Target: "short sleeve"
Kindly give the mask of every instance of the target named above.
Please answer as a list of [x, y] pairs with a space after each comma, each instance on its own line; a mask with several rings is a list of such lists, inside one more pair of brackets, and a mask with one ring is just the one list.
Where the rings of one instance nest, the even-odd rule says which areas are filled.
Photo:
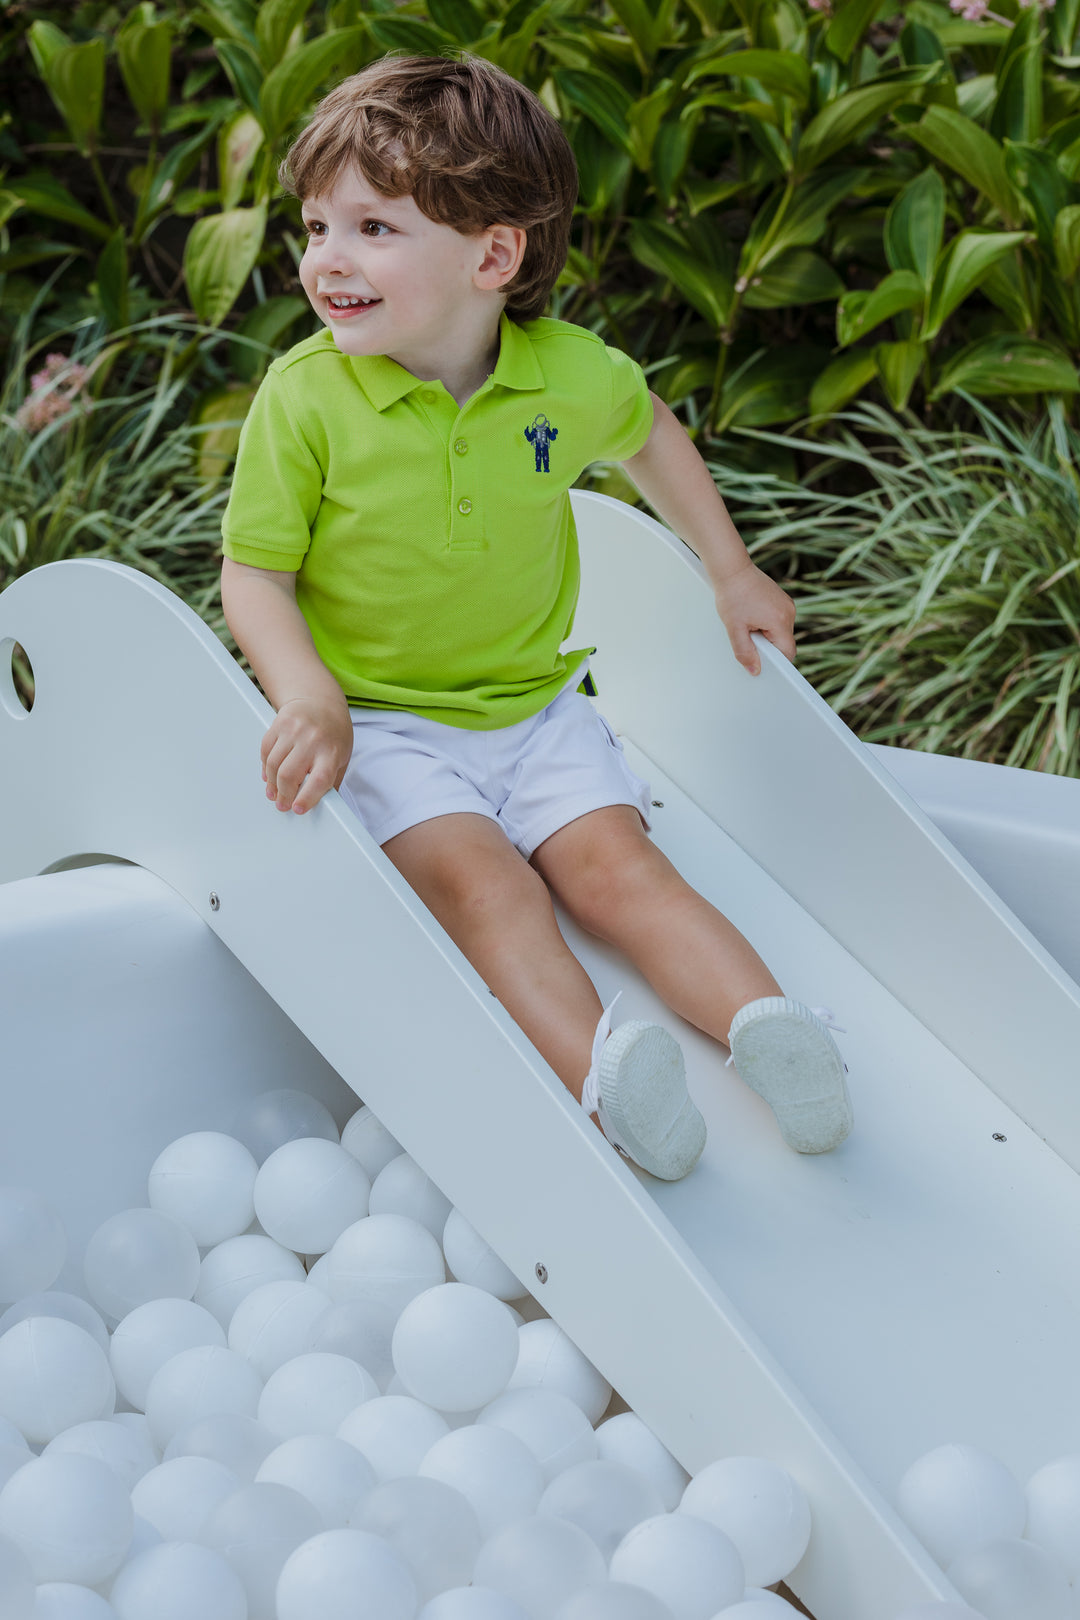
[[601, 446], [596, 459], [615, 461], [627, 460], [643, 448], [653, 425], [653, 404], [645, 377], [640, 366], [622, 351], [606, 346], [604, 352], [611, 378], [611, 402], [607, 422], [600, 428]]
[[282, 376], [271, 369], [257, 392], [241, 432], [231, 490], [222, 525], [224, 555], [234, 561], [255, 567], [294, 572], [301, 566], [311, 541], [311, 530], [322, 499], [323, 471], [296, 421]]

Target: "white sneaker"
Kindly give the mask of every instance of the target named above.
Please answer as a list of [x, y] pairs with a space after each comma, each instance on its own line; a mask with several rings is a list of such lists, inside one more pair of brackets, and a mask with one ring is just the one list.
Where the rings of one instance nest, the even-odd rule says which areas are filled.
[[641, 1168], [664, 1180], [676, 1180], [688, 1174], [700, 1157], [707, 1137], [703, 1117], [688, 1095], [682, 1051], [673, 1037], [661, 1026], [632, 1019], [607, 1036], [596, 1055], [583, 1098], [583, 1107], [596, 1112], [607, 1139]]
[[846, 1066], [825, 1022], [815, 1011], [787, 997], [757, 999], [738, 1010], [727, 1037], [732, 1059], [741, 1078], [770, 1104], [786, 1144], [803, 1154], [825, 1153], [839, 1145], [852, 1130], [853, 1113], [845, 1079]]

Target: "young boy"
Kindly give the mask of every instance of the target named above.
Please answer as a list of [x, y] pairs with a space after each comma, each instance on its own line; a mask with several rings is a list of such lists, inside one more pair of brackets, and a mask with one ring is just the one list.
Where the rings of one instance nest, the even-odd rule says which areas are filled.
[[705, 1125], [687, 1093], [680, 1048], [662, 1027], [632, 1020], [613, 1031], [585, 971], [563, 941], [551, 903], [554, 895], [582, 927], [621, 948], [675, 1011], [731, 1048], [740, 1074], [771, 1103], [787, 1143], [803, 1153], [832, 1149], [852, 1125], [842, 1060], [821, 1018], [785, 995], [745, 938], [681, 878], [647, 836], [649, 791], [581, 690], [587, 653], [559, 651], [571, 629], [579, 580], [569, 489], [592, 461], [618, 460], [653, 507], [702, 558], [737, 659], [756, 675], [755, 631], [792, 658], [794, 605], [751, 561], [692, 442], [631, 360], [582, 329], [541, 317], [565, 258], [578, 177], [563, 131], [535, 96], [485, 61], [388, 57], [341, 84], [320, 105], [283, 166], [282, 177], [301, 199], [308, 240], [299, 278], [326, 330], [272, 364], [244, 427], [224, 529], [223, 602], [229, 625], [277, 712], [261, 748], [267, 795], [282, 812], [304, 813], [335, 786], [543, 1056], [616, 1146], [653, 1175], [682, 1177], [701, 1154]]

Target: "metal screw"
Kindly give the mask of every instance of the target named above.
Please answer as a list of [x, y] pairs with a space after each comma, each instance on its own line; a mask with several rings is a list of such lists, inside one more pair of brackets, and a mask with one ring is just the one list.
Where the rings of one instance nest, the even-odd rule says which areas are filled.
[[996, 1131], [993, 1135], [993, 1140], [997, 1142], [1005, 1142], [1008, 1138], [1002, 1133]]
[[541, 1262], [537, 1262], [535, 1266], [535, 1274], [539, 1282], [543, 1285], [548, 1279], [548, 1272], [546, 1266]]
[[653, 799], [651, 802], [652, 807], [659, 808], [663, 808], [665, 802]]
[[211, 891], [209, 897], [209, 902], [211, 910], [217, 912], [220, 907], [220, 900], [217, 892]]

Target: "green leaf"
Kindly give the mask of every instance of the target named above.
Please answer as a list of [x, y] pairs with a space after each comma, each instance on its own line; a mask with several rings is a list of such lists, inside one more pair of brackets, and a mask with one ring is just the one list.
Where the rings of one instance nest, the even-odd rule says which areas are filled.
[[171, 61], [172, 26], [165, 21], [149, 25], [128, 21], [117, 36], [117, 51], [120, 69], [128, 95], [140, 118], [155, 134], [159, 132], [169, 101]]
[[1028, 239], [1025, 232], [985, 232], [968, 228], [959, 233], [948, 245], [939, 262], [931, 289], [924, 326], [919, 336], [924, 342], [936, 336], [949, 316], [975, 288], [996, 261]]
[[810, 393], [809, 408], [811, 416], [819, 417], [832, 415], [860, 393], [865, 386], [879, 374], [873, 350], [857, 349], [842, 355], [830, 363], [815, 381]]
[[800, 306], [837, 299], [844, 292], [844, 284], [824, 258], [807, 248], [794, 248], [769, 263], [769, 267], [751, 279], [744, 296], [744, 305], [754, 308], [776, 308]]
[[1032, 290], [1038, 298], [1038, 282], [1024, 275], [1017, 255], [1007, 255], [993, 264], [980, 284], [983, 295], [1007, 316], [1013, 328], [1020, 330], [1032, 330], [1038, 327], [1038, 312], [1031, 302]]
[[52, 36], [41, 53], [42, 71], [48, 91], [82, 155], [87, 156], [92, 152], [100, 126], [103, 102], [105, 57], [105, 41], [100, 37], [78, 45], [66, 45], [54, 50]]
[[1054, 250], [1058, 271], [1064, 281], [1073, 281], [1080, 269], [1080, 205], [1071, 205], [1063, 209], [1054, 223]]
[[629, 113], [629, 136], [636, 166], [644, 173], [650, 174], [653, 148], [663, 121], [670, 108], [675, 88], [671, 80], [665, 80], [649, 95], [633, 103]]
[[845, 92], [824, 107], [806, 127], [800, 140], [797, 159], [797, 173], [804, 174], [822, 165], [829, 157], [863, 136], [900, 102], [912, 100], [914, 91], [937, 71], [935, 67], [908, 70], [912, 76], [901, 80], [879, 81]]
[[445, 33], [431, 24], [415, 18], [404, 16], [378, 16], [370, 18], [369, 24], [372, 34], [384, 49], [397, 50], [416, 55], [440, 55], [454, 43]]
[[256, 6], [248, 0], [202, 0], [202, 4], [190, 19], [195, 25], [203, 28], [215, 39], [230, 39], [241, 42], [254, 49], [256, 45]]
[[642, 220], [630, 229], [631, 252], [638, 261], [671, 281], [683, 295], [706, 319], [716, 332], [726, 330], [734, 293], [733, 280], [718, 270], [706, 264], [687, 242], [683, 234], [671, 227]]
[[959, 174], [973, 187], [990, 200], [1009, 226], [1018, 224], [1023, 216], [1020, 198], [1008, 178], [1003, 150], [999, 143], [978, 125], [954, 109], [936, 105], [928, 107], [921, 121], [904, 125], [904, 135], [915, 140], [938, 161]]
[[228, 211], [239, 205], [247, 179], [263, 141], [262, 127], [255, 115], [240, 107], [219, 131], [217, 151], [222, 211]]
[[873, 351], [876, 365], [887, 395], [893, 408], [898, 411], [905, 408], [913, 388], [920, 374], [926, 353], [926, 347], [923, 343], [907, 340], [880, 344]]
[[98, 258], [97, 269], [98, 292], [109, 329], [115, 332], [129, 324], [129, 279], [127, 245], [125, 231], [121, 226], [113, 232]]
[[1042, 52], [1042, 11], [1037, 5], [1020, 14], [1012, 30], [997, 67], [998, 93], [989, 121], [989, 133], [996, 138], [1030, 143], [1038, 139], [1042, 132], [1043, 117]]
[[588, 118], [614, 146], [634, 155], [629, 133], [629, 120], [632, 101], [627, 91], [614, 79], [591, 71], [568, 69], [559, 69], [553, 74], [559, 90], [569, 103]]
[[658, 131], [652, 154], [651, 175], [656, 192], [666, 207], [673, 207], [676, 202], [678, 187], [688, 163], [698, 125], [697, 117], [683, 115], [677, 120], [666, 120]]
[[261, 0], [255, 21], [255, 34], [262, 64], [268, 71], [281, 62], [293, 33], [304, 20], [313, 0]]
[[965, 346], [942, 370], [931, 394], [931, 400], [960, 389], [979, 397], [1010, 396], [1018, 394], [1080, 392], [1080, 376], [1066, 355], [1049, 344], [1018, 334], [995, 334]]
[[935, 61], [948, 62], [947, 53], [937, 33], [931, 28], [909, 16], [907, 21], [900, 34], [899, 43], [903, 60], [909, 65], [927, 64]]
[[232, 371], [248, 383], [262, 376], [271, 358], [260, 345], [272, 350], [279, 349], [285, 335], [298, 319], [311, 310], [306, 298], [287, 294], [273, 297], [257, 305], [244, 316], [229, 347], [229, 361]]
[[248, 47], [230, 39], [218, 40], [215, 46], [217, 55], [224, 67], [238, 97], [257, 117], [260, 113], [260, 96], [263, 80], [262, 68], [257, 58]]
[[192, 307], [201, 320], [212, 326], [218, 326], [229, 312], [246, 283], [263, 244], [267, 211], [264, 204], [253, 208], [237, 208], [198, 220], [189, 233], [185, 247], [183, 267]]
[[930, 286], [943, 239], [945, 211], [945, 188], [939, 173], [935, 168], [927, 168], [898, 193], [885, 218], [884, 245], [887, 259], [893, 271], [908, 271], [918, 276], [926, 289]]
[[71, 42], [59, 27], [50, 22], [40, 19], [31, 23], [27, 37], [34, 63], [41, 78], [47, 82], [51, 65], [56, 56], [63, 50], [69, 47]]
[[1065, 178], [1072, 181], [1080, 181], [1080, 136], [1062, 150], [1058, 157], [1058, 165]]
[[926, 295], [926, 287], [920, 276], [911, 270], [899, 269], [889, 275], [873, 290], [848, 292], [840, 301], [837, 311], [837, 332], [840, 345], [846, 347], [897, 313], [921, 307]]
[[611, 9], [637, 47], [646, 62], [651, 62], [670, 27], [673, 7], [670, 0], [651, 0], [611, 0]]
[[1046, 254], [1052, 251], [1055, 220], [1061, 209], [1069, 204], [1073, 190], [1063, 175], [1053, 154], [1041, 147], [1010, 142], [1005, 145], [1006, 170], [1012, 183], [1028, 202], [1035, 225], [1040, 246]]
[[[870, 171], [850, 168], [810, 177], [791, 189], [790, 183], [770, 196], [754, 217], [740, 256], [739, 273], [751, 279], [777, 258], [793, 248], [813, 246], [825, 232], [832, 209], [856, 188]], [[783, 212], [777, 225], [781, 207]]]
[[855, 47], [872, 21], [879, 7], [880, 0], [838, 0], [831, 20], [825, 32], [825, 42], [829, 50], [844, 63], [848, 61]]
[[484, 17], [471, 0], [427, 0], [426, 8], [432, 21], [460, 45], [468, 45], [479, 39], [484, 31], [485, 24]]
[[366, 32], [362, 26], [335, 31], [310, 40], [288, 56], [272, 70], [263, 83], [260, 98], [260, 118], [268, 145], [272, 145], [292, 128], [307, 108], [317, 89], [326, 82], [345, 56], [358, 47]]
[[764, 426], [793, 420], [805, 414], [812, 384], [823, 368], [820, 350], [795, 348], [783, 351], [767, 351], [758, 354], [732, 374], [723, 386], [715, 431], [718, 435], [733, 426], [751, 427]]
[[592, 123], [584, 122], [575, 133], [574, 144], [578, 167], [581, 195], [585, 211], [590, 217], [603, 217], [622, 195], [632, 171], [630, 158], [625, 151], [615, 149]]
[[1058, 0], [1049, 17], [1051, 39], [1055, 50], [1061, 54], [1067, 54], [1072, 50], [1080, 20], [1080, 0]]
[[811, 92], [811, 78], [809, 65], [805, 58], [790, 51], [747, 49], [702, 62], [688, 73], [685, 82], [689, 84], [706, 75], [718, 74], [756, 80], [767, 90], [787, 97], [803, 107], [808, 104]]
[[206, 430], [199, 435], [199, 449], [196, 461], [196, 475], [205, 481], [211, 482], [225, 475], [237, 451], [242, 425], [254, 397], [255, 389], [249, 384], [231, 385], [213, 390], [201, 398], [192, 414], [193, 424]]
[[35, 173], [24, 179], [12, 180], [7, 188], [20, 198], [29, 212], [73, 225], [104, 241], [112, 234], [110, 225], [86, 209], [60, 182], [49, 175]]

